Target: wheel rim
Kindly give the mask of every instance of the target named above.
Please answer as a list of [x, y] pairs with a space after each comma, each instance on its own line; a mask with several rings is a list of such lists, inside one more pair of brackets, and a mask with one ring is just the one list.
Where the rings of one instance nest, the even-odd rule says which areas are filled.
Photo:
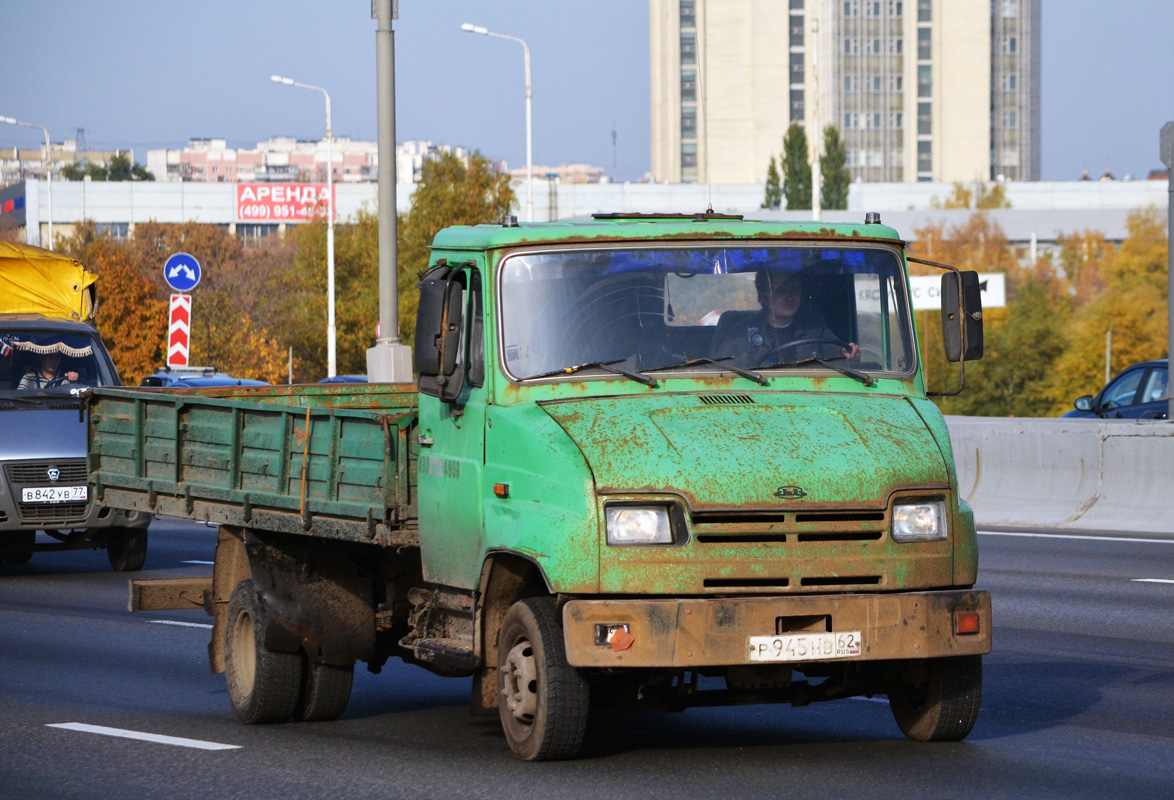
[[503, 698], [509, 711], [518, 722], [527, 725], [533, 724], [538, 705], [537, 682], [537, 666], [532, 647], [529, 641], [521, 641], [511, 649], [502, 668], [503, 676]]
[[255, 630], [253, 621], [247, 613], [242, 612], [237, 617], [233, 625], [231, 642], [234, 671], [234, 678], [242, 693], [246, 696], [252, 693], [255, 680], [256, 664], [256, 653]]

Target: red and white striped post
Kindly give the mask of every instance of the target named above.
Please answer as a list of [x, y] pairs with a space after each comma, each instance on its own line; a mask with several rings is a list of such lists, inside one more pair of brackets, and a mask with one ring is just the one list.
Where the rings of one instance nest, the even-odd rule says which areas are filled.
[[188, 366], [189, 362], [191, 315], [192, 299], [190, 295], [180, 294], [171, 294], [170, 301], [167, 366]]

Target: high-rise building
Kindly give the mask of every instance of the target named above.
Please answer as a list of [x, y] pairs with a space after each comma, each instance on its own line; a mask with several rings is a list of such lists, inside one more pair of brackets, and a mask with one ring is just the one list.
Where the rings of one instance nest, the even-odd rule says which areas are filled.
[[853, 181], [909, 181], [1039, 180], [1040, 174], [1040, 0], [650, 0], [652, 176], [662, 182], [755, 183], [765, 179], [770, 159], [781, 154], [783, 134], [793, 121], [804, 126], [812, 149], [821, 145], [823, 128], [836, 126], [848, 150], [848, 168]]

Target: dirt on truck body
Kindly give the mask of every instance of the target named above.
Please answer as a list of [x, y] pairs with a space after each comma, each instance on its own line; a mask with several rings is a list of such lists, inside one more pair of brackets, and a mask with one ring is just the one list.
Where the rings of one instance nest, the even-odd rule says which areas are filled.
[[[472, 677], [473, 709], [498, 714], [510, 749], [525, 760], [568, 758], [579, 752], [592, 705], [620, 703], [679, 709], [695, 705], [767, 702], [800, 704], [860, 695], [887, 695], [900, 731], [915, 740], [959, 740], [973, 728], [981, 695], [981, 656], [991, 650], [990, 596], [976, 587], [977, 550], [972, 511], [958, 496], [950, 441], [943, 418], [928, 396], [911, 309], [903, 240], [871, 216], [866, 225], [751, 222], [705, 214], [599, 218], [585, 222], [461, 226], [440, 232], [422, 280], [415, 352], [416, 385], [256, 387], [176, 393], [102, 390], [90, 400], [91, 480], [105, 504], [220, 523], [214, 574], [208, 579], [135, 583], [132, 609], [203, 606], [214, 619], [210, 665], [225, 674], [234, 710], [245, 723], [334, 718], [345, 711], [355, 662], [376, 671], [393, 655], [443, 675]], [[943, 326], [948, 359], [960, 362], [982, 356], [977, 276], [945, 267]]]

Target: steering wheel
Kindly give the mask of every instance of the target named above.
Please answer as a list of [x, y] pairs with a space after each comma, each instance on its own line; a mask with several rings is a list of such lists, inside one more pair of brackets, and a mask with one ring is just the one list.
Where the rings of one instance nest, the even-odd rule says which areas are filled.
[[795, 340], [775, 347], [758, 357], [758, 359], [768, 359], [789, 349], [794, 349], [805, 345], [816, 344], [829, 344], [836, 345], [843, 349], [850, 349], [850, 343], [846, 342], [834, 337], [812, 337]]

